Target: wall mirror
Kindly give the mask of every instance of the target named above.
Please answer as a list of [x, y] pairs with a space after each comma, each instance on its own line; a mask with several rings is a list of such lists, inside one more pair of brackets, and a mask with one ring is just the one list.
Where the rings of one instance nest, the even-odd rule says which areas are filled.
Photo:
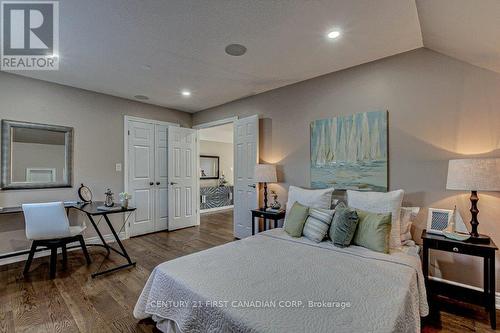
[[2, 120], [2, 126], [1, 186], [2, 190], [17, 189], [34, 189], [72, 187], [72, 174], [73, 128], [61, 126]]
[[219, 179], [219, 156], [214, 156], [200, 155], [200, 179]]

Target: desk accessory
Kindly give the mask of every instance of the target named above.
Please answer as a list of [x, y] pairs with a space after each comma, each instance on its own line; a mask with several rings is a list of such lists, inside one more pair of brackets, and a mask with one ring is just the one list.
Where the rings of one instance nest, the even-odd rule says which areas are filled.
[[123, 192], [119, 194], [120, 201], [121, 203], [121, 207], [125, 209], [127, 209], [129, 204], [129, 201], [132, 197], [132, 195], [126, 192]]
[[478, 190], [487, 191], [500, 191], [500, 158], [488, 158], [486, 159], [464, 159], [450, 160], [449, 162], [446, 188], [450, 190], [467, 190], [471, 191], [470, 202], [471, 200], [471, 219], [470, 223], [472, 228], [470, 233], [471, 237], [469, 241], [475, 243], [490, 243], [490, 236], [478, 234], [478, 215], [479, 211], [477, 205], [479, 198], [477, 194]]
[[92, 193], [90, 189], [82, 183], [79, 189], [78, 190], [78, 194], [80, 198], [84, 203], [88, 203], [92, 202]]
[[114, 205], [114, 200], [112, 191], [108, 188], [106, 192], [105, 193], [105, 200], [104, 205], [107, 207], [113, 207]]
[[276, 166], [271, 164], [257, 164], [255, 167], [255, 182], [263, 183], [264, 191], [264, 205], [263, 210], [265, 211], [268, 207], [268, 201], [267, 194], [268, 196], [267, 187], [267, 183], [277, 182]]

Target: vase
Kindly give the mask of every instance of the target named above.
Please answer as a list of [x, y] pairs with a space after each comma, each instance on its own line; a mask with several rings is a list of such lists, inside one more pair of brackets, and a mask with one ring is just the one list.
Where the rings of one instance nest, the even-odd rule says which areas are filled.
[[124, 209], [128, 209], [129, 201], [128, 199], [123, 199], [121, 203], [121, 207]]

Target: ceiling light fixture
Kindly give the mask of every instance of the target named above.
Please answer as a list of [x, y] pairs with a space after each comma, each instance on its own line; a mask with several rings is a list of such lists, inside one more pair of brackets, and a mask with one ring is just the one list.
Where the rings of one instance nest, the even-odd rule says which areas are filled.
[[341, 33], [339, 32], [341, 31], [335, 30], [330, 32], [327, 35], [328, 38], [331, 39], [335, 39], [339, 37]]
[[138, 100], [149, 100], [149, 97], [144, 95], [135, 95], [134, 98]]
[[182, 96], [188, 97], [191, 96], [191, 92], [188, 90], [182, 90], [181, 92]]
[[236, 44], [230, 44], [226, 46], [225, 50], [226, 54], [233, 56], [240, 56], [244, 55], [247, 51], [247, 49], [244, 45], [238, 44], [234, 43]]

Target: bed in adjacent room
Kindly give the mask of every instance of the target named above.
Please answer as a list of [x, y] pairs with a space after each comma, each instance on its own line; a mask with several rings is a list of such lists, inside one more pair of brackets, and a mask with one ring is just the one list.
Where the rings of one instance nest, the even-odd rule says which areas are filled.
[[305, 238], [293, 238], [278, 228], [257, 235], [163, 263], [156, 267], [149, 278], [134, 309], [134, 316], [139, 319], [151, 317], [155, 320], [159, 329], [165, 332], [389, 332], [420, 332], [420, 317], [429, 314], [420, 261], [415, 247], [404, 247], [400, 250], [391, 250], [390, 254], [378, 253], [359, 246], [338, 249], [330, 242], [315, 243]]

